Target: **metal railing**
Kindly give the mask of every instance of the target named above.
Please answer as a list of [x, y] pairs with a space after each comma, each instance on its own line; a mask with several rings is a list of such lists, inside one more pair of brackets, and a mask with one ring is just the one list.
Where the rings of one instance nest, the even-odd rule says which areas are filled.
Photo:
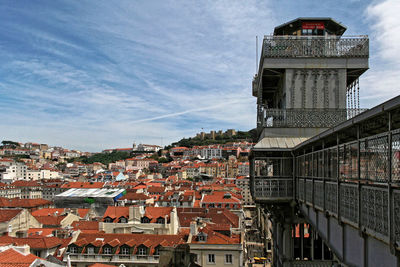
[[340, 36], [342, 37], [334, 36], [265, 36], [263, 42], [263, 57], [277, 58], [284, 57], [290, 58], [293, 57], [339, 57], [343, 58], [360, 57], [369, 57], [369, 38], [365, 35], [360, 36]]
[[[396, 98], [386, 105], [393, 109], [389, 111], [380, 106], [364, 118], [355, 118], [348, 126], [338, 125], [337, 131], [310, 139], [292, 151], [295, 164], [293, 179], [287, 181], [283, 184], [268, 184], [267, 190], [257, 188], [265, 186], [259, 183], [251, 183], [253, 196], [256, 203], [273, 202], [279, 195], [270, 192], [288, 192], [293, 191], [293, 198], [308, 206], [335, 217], [342, 222], [353, 226], [372, 236], [398, 248], [400, 247], [400, 121], [400, 98]], [[257, 181], [256, 167], [262, 164], [253, 164], [250, 180]], [[261, 152], [255, 151], [253, 162], [264, 160]], [[274, 179], [276, 177], [263, 177], [267, 180]], [[395, 109], [393, 103], [399, 103]], [[260, 153], [259, 159], [256, 153]], [[328, 142], [329, 146], [325, 147]]]
[[100, 262], [114, 262], [125, 263], [123, 262], [130, 263], [158, 263], [159, 261], [159, 255], [135, 255], [113, 254], [78, 254], [70, 253], [70, 258], [72, 262], [81, 262], [81, 261], [85, 262], [90, 260]]
[[261, 127], [270, 128], [330, 128], [355, 116], [367, 110], [368, 109], [297, 109], [270, 109], [262, 108], [260, 116]]

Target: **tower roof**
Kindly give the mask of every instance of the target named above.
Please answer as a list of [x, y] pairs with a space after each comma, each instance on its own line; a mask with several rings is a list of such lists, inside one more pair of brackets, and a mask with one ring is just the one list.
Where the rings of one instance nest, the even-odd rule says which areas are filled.
[[302, 26], [307, 24], [308, 23], [322, 23], [319, 25], [323, 25], [324, 29], [325, 29], [332, 34], [338, 35], [342, 35], [346, 30], [347, 29], [345, 26], [329, 17], [300, 17], [275, 27], [274, 31], [274, 35], [290, 35], [295, 31], [302, 28]]

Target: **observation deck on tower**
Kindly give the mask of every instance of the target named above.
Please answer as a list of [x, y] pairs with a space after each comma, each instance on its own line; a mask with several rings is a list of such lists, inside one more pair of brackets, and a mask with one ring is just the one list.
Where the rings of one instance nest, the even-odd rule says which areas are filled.
[[274, 28], [274, 35], [264, 37], [258, 72], [253, 79], [253, 96], [257, 97], [257, 127], [260, 139], [250, 153], [250, 188], [253, 197], [265, 219], [271, 221], [272, 228], [268, 229], [268, 224], [261, 225], [261, 235], [268, 231], [273, 233], [273, 266], [399, 266], [400, 260], [400, 95], [370, 110], [360, 109], [359, 94], [359, 78], [368, 69], [369, 41], [368, 36], [343, 36], [346, 27], [330, 18], [299, 18]]

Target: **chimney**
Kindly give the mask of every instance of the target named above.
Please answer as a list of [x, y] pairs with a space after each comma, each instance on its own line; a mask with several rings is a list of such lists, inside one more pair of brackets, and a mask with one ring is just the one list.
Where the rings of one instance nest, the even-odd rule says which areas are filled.
[[198, 234], [197, 223], [195, 221], [191, 221], [190, 224], [190, 233], [192, 236], [196, 236]]

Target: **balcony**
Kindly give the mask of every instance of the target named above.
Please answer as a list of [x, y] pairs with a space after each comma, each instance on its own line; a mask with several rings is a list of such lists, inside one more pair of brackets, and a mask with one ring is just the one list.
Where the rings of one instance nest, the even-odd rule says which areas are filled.
[[117, 254], [113, 255], [105, 254], [70, 254], [70, 258], [72, 262], [110, 262], [121, 263], [133, 263], [154, 264], [158, 264], [159, 262], [159, 255], [127, 255]]
[[368, 36], [363, 35], [361, 36], [326, 36], [264, 36], [263, 45], [262, 57], [273, 58], [287, 58], [310, 57], [322, 57], [326, 58], [330, 57], [341, 58], [355, 58], [353, 57], [365, 58], [369, 58], [369, 41]]
[[368, 109], [268, 109], [261, 107], [259, 110], [258, 118], [259, 126], [265, 128], [329, 128], [354, 117]]
[[250, 177], [250, 181], [253, 199], [257, 202], [285, 202], [293, 199], [293, 163], [292, 158], [286, 157], [277, 157], [257, 158], [257, 157], [250, 162], [251, 166], [252, 174]]

